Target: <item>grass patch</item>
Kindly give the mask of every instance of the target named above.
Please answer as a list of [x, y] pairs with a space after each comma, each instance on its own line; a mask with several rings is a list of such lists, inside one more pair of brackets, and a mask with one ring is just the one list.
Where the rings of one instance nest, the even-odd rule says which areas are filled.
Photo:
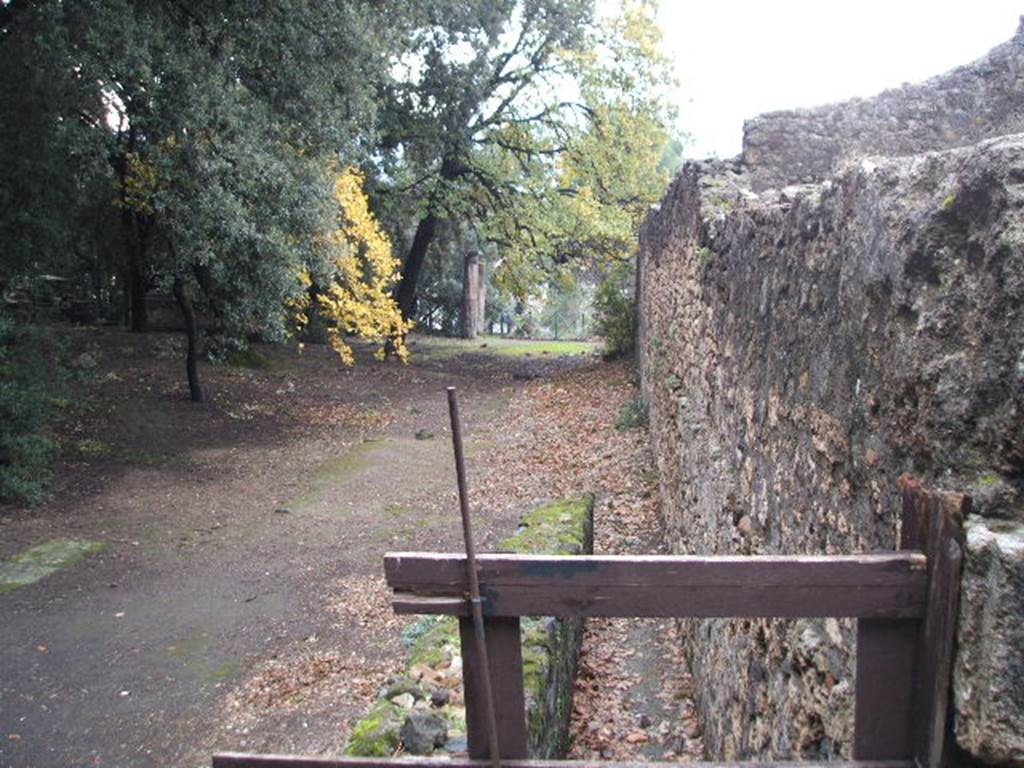
[[107, 548], [107, 544], [98, 541], [65, 539], [52, 539], [22, 552], [6, 561], [0, 562], [0, 593], [10, 591], [36, 582], [62, 568], [68, 567], [95, 553], [101, 552]]
[[379, 440], [368, 440], [353, 447], [345, 453], [327, 460], [316, 467], [311, 474], [311, 480], [317, 484], [337, 482], [345, 479], [356, 471], [369, 467], [372, 463], [367, 454], [383, 442]]
[[557, 357], [592, 354], [599, 351], [601, 344], [585, 341], [512, 339], [503, 337], [487, 336], [474, 340], [426, 336], [411, 337], [410, 349], [415, 360], [417, 356], [432, 360], [449, 358], [464, 354], [474, 354], [513, 357], [538, 356]]
[[325, 491], [343, 482], [358, 472], [370, 467], [373, 463], [370, 453], [384, 444], [382, 440], [368, 440], [354, 446], [344, 453], [324, 461], [309, 472], [306, 481], [307, 489], [298, 497], [284, 506], [294, 509], [299, 509], [316, 503]]
[[234, 677], [241, 670], [241, 661], [238, 657], [230, 656], [216, 658], [217, 654], [212, 653], [210, 639], [204, 635], [184, 638], [165, 650], [168, 654], [181, 661], [184, 667], [197, 680], [211, 684], [215, 684]]
[[553, 501], [535, 508], [524, 516], [516, 533], [499, 543], [498, 550], [521, 553], [576, 555], [589, 551], [592, 547], [592, 516], [595, 500], [594, 494], [586, 494], [578, 498]]
[[76, 451], [82, 456], [88, 458], [102, 458], [110, 456], [113, 452], [112, 447], [107, 443], [98, 439], [87, 438], [77, 441], [74, 446]]
[[227, 357], [228, 364], [234, 366], [254, 370], [270, 370], [274, 367], [272, 362], [268, 356], [251, 347], [231, 352]]

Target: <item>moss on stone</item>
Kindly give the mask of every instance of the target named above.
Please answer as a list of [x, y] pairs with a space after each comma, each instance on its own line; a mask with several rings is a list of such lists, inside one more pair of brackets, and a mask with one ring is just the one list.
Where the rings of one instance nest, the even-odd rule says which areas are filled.
[[364, 757], [391, 757], [397, 750], [400, 743], [399, 733], [405, 718], [405, 711], [400, 707], [385, 700], [380, 700], [367, 716], [358, 722], [352, 732], [345, 750], [345, 755]]
[[451, 654], [448, 648], [459, 648], [459, 632], [457, 618], [450, 616], [444, 616], [438, 620], [428, 629], [414, 641], [410, 650], [410, 667], [422, 664], [434, 667], [449, 658]]
[[434, 710], [447, 724], [447, 728], [450, 734], [454, 733], [463, 734], [467, 733], [466, 712], [465, 708], [460, 706], [447, 705], [439, 709]]
[[544, 694], [551, 666], [549, 636], [541, 621], [534, 618], [525, 618], [521, 624], [523, 670], [524, 676], [524, 691], [527, 707], [528, 731], [532, 734], [537, 734], [545, 729], [546, 711], [543, 705], [545, 698]]
[[384, 698], [389, 700], [393, 699], [397, 696], [407, 693], [411, 695], [416, 699], [422, 699], [426, 698], [426, 692], [422, 686], [411, 677], [403, 674], [388, 685], [384, 694]]
[[93, 554], [104, 551], [108, 545], [99, 541], [67, 539], [52, 539], [22, 552], [6, 561], [0, 562], [0, 592], [9, 591], [35, 582], [61, 569], [72, 565]]
[[592, 549], [592, 515], [595, 499], [594, 494], [586, 494], [578, 498], [557, 500], [541, 505], [524, 516], [516, 533], [499, 543], [499, 549], [520, 553], [573, 555], [583, 553]]
[[[550, 758], [563, 756], [568, 745], [568, 729], [575, 667], [582, 630], [581, 621], [524, 618], [522, 625], [522, 651], [529, 741], [533, 757]], [[521, 553], [572, 555], [592, 552], [594, 495], [587, 494], [578, 498], [558, 500], [539, 506], [524, 516], [515, 534], [501, 542], [499, 549]], [[394, 680], [370, 713], [354, 729], [345, 753], [352, 756], [385, 757], [393, 755], [400, 745], [400, 729], [408, 712], [388, 699], [405, 692], [422, 699], [426, 689], [409, 676], [405, 675]], [[408, 670], [422, 664], [436, 670], [460, 652], [459, 623], [454, 616], [423, 616], [403, 631], [403, 641], [409, 649]], [[449, 735], [466, 733], [465, 711], [463, 707], [448, 705], [430, 710], [446, 721]]]

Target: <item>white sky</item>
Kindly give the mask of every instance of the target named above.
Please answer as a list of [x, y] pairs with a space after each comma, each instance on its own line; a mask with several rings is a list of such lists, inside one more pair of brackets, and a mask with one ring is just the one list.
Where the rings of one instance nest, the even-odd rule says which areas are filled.
[[817, 0], [661, 0], [660, 18], [664, 32], [664, 51], [675, 58], [680, 87], [678, 103], [680, 125], [693, 139], [685, 154], [691, 157], [730, 157], [740, 152], [743, 120], [766, 111], [823, 104], [856, 96], [868, 96], [905, 82], [917, 82], [973, 60], [1012, 36], [1024, 11], [1024, 0], [956, 0]]

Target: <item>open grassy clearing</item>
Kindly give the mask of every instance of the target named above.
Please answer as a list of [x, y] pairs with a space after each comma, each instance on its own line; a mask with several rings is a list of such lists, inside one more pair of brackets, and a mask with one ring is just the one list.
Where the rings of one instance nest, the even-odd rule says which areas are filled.
[[549, 340], [515, 339], [497, 336], [483, 336], [474, 340], [418, 335], [409, 338], [409, 348], [414, 356], [421, 356], [432, 360], [443, 359], [465, 354], [481, 354], [516, 357], [542, 356], [559, 357], [599, 354], [603, 346], [597, 342], [568, 340]]

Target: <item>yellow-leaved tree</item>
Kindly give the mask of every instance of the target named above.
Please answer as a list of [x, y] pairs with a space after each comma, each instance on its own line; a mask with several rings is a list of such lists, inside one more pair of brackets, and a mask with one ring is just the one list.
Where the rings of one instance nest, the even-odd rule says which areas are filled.
[[381, 359], [390, 351], [403, 361], [409, 359], [404, 337], [413, 324], [404, 320], [392, 295], [392, 289], [400, 278], [399, 263], [393, 254], [390, 241], [370, 209], [364, 190], [364, 174], [357, 168], [349, 167], [336, 174], [334, 194], [338, 209], [338, 227], [325, 237], [324, 247], [328, 250], [331, 273], [321, 285], [307, 271], [301, 276], [309, 289], [298, 307], [300, 327], [309, 323], [311, 313], [324, 324], [328, 341], [347, 366], [354, 362], [353, 352], [344, 337], [354, 336], [377, 343], [376, 356]]

